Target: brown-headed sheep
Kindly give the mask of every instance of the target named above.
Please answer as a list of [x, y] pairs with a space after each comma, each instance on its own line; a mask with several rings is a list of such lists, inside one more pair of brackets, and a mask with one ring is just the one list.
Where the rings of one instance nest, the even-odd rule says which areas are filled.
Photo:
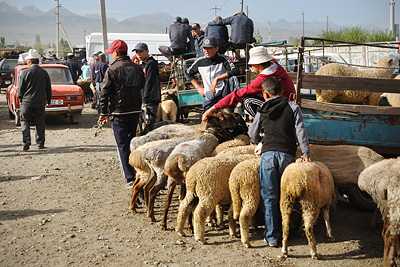
[[[354, 68], [336, 63], [331, 63], [324, 66], [319, 69], [314, 75], [335, 76], [357, 77], [374, 78], [391, 78], [393, 72], [395, 68], [395, 65], [392, 59], [388, 57], [384, 57], [379, 59], [376, 65], [377, 68], [374, 68], [362, 71]], [[342, 90], [344, 91], [334, 90], [316, 90], [316, 100], [322, 102], [331, 102], [335, 98], [348, 102], [357, 102], [362, 101], [366, 104], [373, 105], [378, 105], [381, 97], [381, 93], [376, 92], [358, 91]]]
[[321, 162], [313, 161], [315, 162], [307, 162], [293, 163], [287, 166], [283, 173], [281, 178], [280, 207], [282, 218], [282, 229], [283, 233], [282, 246], [282, 251], [280, 257], [285, 258], [288, 256], [287, 241], [289, 233], [289, 228], [290, 216], [296, 205], [300, 207], [304, 224], [305, 231], [310, 248], [311, 258], [318, 259], [315, 240], [313, 231], [313, 227], [319, 215], [320, 210], [322, 209], [327, 231], [328, 238], [334, 241], [329, 220], [329, 212], [334, 196], [334, 184], [332, 175], [327, 166]]
[[361, 172], [358, 182], [359, 187], [370, 195], [376, 204], [381, 213], [384, 224], [382, 234], [384, 242], [384, 266], [396, 266], [396, 255], [400, 256], [400, 156], [396, 159], [385, 159], [370, 166]]

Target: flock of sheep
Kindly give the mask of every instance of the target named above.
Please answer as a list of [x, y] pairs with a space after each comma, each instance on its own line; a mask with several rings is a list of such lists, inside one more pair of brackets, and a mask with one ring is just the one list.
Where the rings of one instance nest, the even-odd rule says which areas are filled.
[[[181, 185], [180, 204], [175, 229], [179, 235], [184, 236], [184, 225], [188, 220], [190, 230], [193, 229], [194, 238], [200, 242], [205, 243], [205, 225], [215, 210], [217, 224], [224, 228], [223, 207], [230, 205], [228, 213], [229, 235], [236, 236], [236, 220], [239, 220], [241, 240], [245, 247], [250, 247], [249, 236], [249, 228], [260, 202], [259, 175], [260, 158], [254, 154], [255, 145], [251, 145], [246, 133], [247, 126], [240, 116], [221, 112], [212, 116], [207, 123], [202, 123], [201, 127], [204, 131], [199, 131], [198, 126], [179, 124], [164, 125], [142, 136], [134, 138], [131, 143], [130, 163], [137, 171], [137, 178], [133, 186], [130, 210], [135, 213], [139, 193], [143, 191], [148, 217], [154, 222], [154, 201], [159, 191], [167, 185], [168, 192], [160, 227], [167, 230], [167, 215], [175, 185]], [[280, 207], [282, 215], [283, 235], [281, 258], [288, 257], [287, 240], [289, 229], [290, 213], [300, 207], [302, 214], [303, 224], [309, 243], [312, 258], [318, 258], [313, 230], [314, 225], [321, 210], [323, 214], [329, 239], [334, 240], [328, 218], [331, 206], [335, 204], [335, 187], [341, 185], [358, 185], [369, 193], [378, 205], [384, 219], [385, 263], [389, 266], [393, 266], [395, 255], [400, 252], [399, 238], [400, 224], [400, 158], [387, 160], [372, 150], [365, 147], [341, 145], [337, 146], [328, 146], [312, 145], [310, 157], [316, 161], [305, 163], [294, 163], [288, 166], [282, 177]]]

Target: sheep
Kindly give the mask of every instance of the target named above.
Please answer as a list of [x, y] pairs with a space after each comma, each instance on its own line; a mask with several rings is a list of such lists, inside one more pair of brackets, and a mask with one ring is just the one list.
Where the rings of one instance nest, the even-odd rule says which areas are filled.
[[368, 193], [372, 198], [381, 212], [384, 223], [382, 234], [384, 242], [384, 266], [397, 266], [396, 263], [395, 257], [400, 255], [400, 157], [393, 159], [385, 159], [370, 166], [361, 172], [358, 180], [358, 184], [360, 188]]
[[178, 91], [174, 90], [170, 89], [171, 90], [163, 90], [161, 93], [161, 103], [159, 103], [159, 106], [157, 112], [157, 116], [156, 120], [157, 122], [161, 121], [170, 120], [174, 122], [177, 120], [178, 111], [177, 92]]
[[87, 103], [90, 101], [92, 101], [94, 94], [93, 96], [93, 92], [90, 87], [91, 83], [91, 80], [89, 76], [88, 78], [84, 79], [85, 80], [79, 79], [77, 81], [77, 85], [82, 88], [82, 89], [84, 93], [84, 102]]
[[197, 126], [193, 126], [181, 124], [168, 124], [155, 129], [143, 136], [136, 137], [131, 140], [130, 148], [131, 152], [140, 146], [148, 142], [163, 139], [168, 139], [174, 137], [180, 137], [193, 134], [199, 130]]
[[239, 135], [232, 140], [227, 141], [220, 144], [219, 144], [211, 154], [211, 156], [215, 156], [219, 153], [229, 148], [241, 146], [245, 146], [250, 144], [250, 140], [248, 136], [243, 134], [242, 134], [240, 135]]
[[[393, 107], [400, 107], [400, 93], [385, 93], [388, 103]], [[396, 79], [400, 79], [400, 75], [398, 75], [394, 78]]]
[[289, 227], [290, 215], [295, 207], [300, 207], [304, 224], [305, 231], [310, 248], [311, 257], [316, 260], [319, 257], [316, 250], [316, 243], [313, 231], [313, 227], [319, 215], [320, 210], [322, 209], [327, 230], [328, 239], [334, 241], [329, 220], [329, 211], [334, 199], [334, 184], [332, 175], [327, 166], [321, 162], [316, 161], [312, 162], [300, 162], [296, 161], [296, 163], [289, 164], [284, 171], [281, 178], [280, 208], [282, 217], [282, 233], [283, 231], [282, 248], [280, 258], [287, 258], [288, 254], [287, 243], [289, 232]]
[[[230, 173], [236, 165], [242, 161], [254, 157], [251, 155], [237, 155], [234, 157], [210, 157], [202, 159], [195, 163], [189, 170], [186, 176], [186, 196], [180, 204], [177, 219], [176, 230], [180, 236], [185, 236], [183, 229], [184, 222], [190, 213], [194, 210], [194, 216], [193, 220], [194, 228], [194, 235], [195, 239], [204, 244], [205, 242], [204, 236], [206, 219], [216, 208], [217, 216], [217, 221], [220, 226], [223, 227], [222, 214], [222, 205], [230, 204], [229, 179]], [[230, 221], [229, 225], [233, 224]]]
[[[235, 166], [230, 175], [229, 180], [229, 189], [232, 201], [230, 212], [233, 212], [233, 220], [239, 220], [240, 225], [241, 241], [246, 248], [251, 247], [249, 240], [249, 227], [250, 221], [256, 213], [260, 200], [259, 167], [260, 169], [260, 157], [256, 157], [242, 162]], [[230, 236], [236, 236], [236, 223], [231, 220], [230, 231]]]
[[183, 200], [185, 188], [184, 181], [186, 174], [192, 165], [202, 158], [208, 157], [213, 150], [218, 144], [218, 140], [213, 134], [205, 134], [197, 139], [181, 143], [173, 149], [173, 150], [166, 160], [164, 168], [164, 172], [168, 177], [168, 188], [167, 199], [165, 203], [164, 213], [161, 225], [161, 230], [166, 230], [167, 226], [167, 216], [173, 193], [177, 184], [181, 185], [181, 200]]
[[[336, 63], [331, 63], [324, 66], [319, 69], [314, 75], [337, 76], [373, 78], [391, 78], [393, 72], [395, 68], [393, 60], [388, 57], [384, 57], [379, 59], [376, 65], [379, 68], [370, 69], [362, 71], [346, 66]], [[342, 91], [336, 90], [316, 90], [316, 101], [323, 102], [331, 102], [335, 98], [348, 102], [357, 102], [362, 101], [366, 104], [373, 105], [378, 105], [380, 98], [381, 93], [376, 92], [360, 91], [354, 91], [346, 90]]]
[[244, 146], [239, 146], [230, 148], [220, 152], [214, 157], [222, 157], [233, 156], [237, 155], [248, 154], [253, 155], [256, 147], [255, 145], [248, 145]]

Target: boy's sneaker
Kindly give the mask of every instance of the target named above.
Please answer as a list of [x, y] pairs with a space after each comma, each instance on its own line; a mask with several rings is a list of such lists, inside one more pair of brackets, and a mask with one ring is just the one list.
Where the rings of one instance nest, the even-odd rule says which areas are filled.
[[125, 188], [129, 189], [133, 187], [133, 181], [130, 181], [125, 184]]

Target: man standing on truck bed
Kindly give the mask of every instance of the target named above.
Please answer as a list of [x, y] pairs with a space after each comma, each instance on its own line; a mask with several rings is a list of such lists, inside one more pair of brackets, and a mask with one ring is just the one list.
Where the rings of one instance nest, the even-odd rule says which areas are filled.
[[136, 52], [138, 59], [144, 63], [142, 65], [145, 77], [145, 84], [142, 90], [142, 108], [149, 116], [149, 123], [152, 124], [156, 122], [156, 119], [158, 106], [161, 101], [161, 96], [160, 81], [159, 74], [158, 63], [153, 57], [149, 55], [149, 51], [148, 47], [146, 43], [138, 43], [132, 51], [132, 52]]
[[132, 187], [133, 181], [135, 180], [136, 172], [133, 167], [129, 165], [130, 145], [131, 140], [135, 137], [142, 102], [141, 95], [141, 89], [144, 85], [144, 75], [140, 66], [132, 62], [127, 53], [128, 47], [124, 41], [119, 39], [112, 42], [110, 48], [104, 52], [108, 54], [112, 54], [113, 59], [115, 60], [107, 70], [103, 82], [101, 90], [100, 99], [101, 113], [98, 121], [101, 125], [111, 120], [111, 125], [117, 146], [122, 173], [126, 181], [126, 188]]
[[[203, 39], [203, 52], [205, 56], [197, 59], [189, 68], [186, 73], [189, 80], [199, 93], [201, 95], [205, 97], [203, 104], [204, 111], [210, 108], [221, 99], [230, 93], [239, 88], [239, 84], [236, 75], [239, 75], [239, 69], [235, 67], [228, 57], [217, 53], [219, 48], [217, 39], [213, 36], [209, 36]], [[204, 88], [199, 85], [195, 78], [195, 74], [200, 73], [204, 84]]]
[[174, 24], [171, 24], [169, 28], [169, 37], [171, 44], [170, 46], [160, 46], [159, 50], [171, 63], [173, 60], [173, 55], [179, 55], [184, 54], [188, 52], [194, 51], [194, 41], [190, 29], [188, 25], [182, 23], [182, 19], [179, 16], [174, 19]]
[[18, 98], [21, 103], [21, 126], [24, 145], [23, 150], [25, 151], [29, 150], [31, 143], [30, 126], [31, 122], [35, 122], [36, 132], [36, 141], [39, 145], [39, 149], [43, 149], [45, 141], [45, 109], [46, 103], [50, 104], [52, 95], [52, 91], [50, 78], [47, 72], [38, 65], [39, 63], [40, 54], [34, 49], [30, 49], [27, 58], [29, 68], [24, 71], [18, 84]]

